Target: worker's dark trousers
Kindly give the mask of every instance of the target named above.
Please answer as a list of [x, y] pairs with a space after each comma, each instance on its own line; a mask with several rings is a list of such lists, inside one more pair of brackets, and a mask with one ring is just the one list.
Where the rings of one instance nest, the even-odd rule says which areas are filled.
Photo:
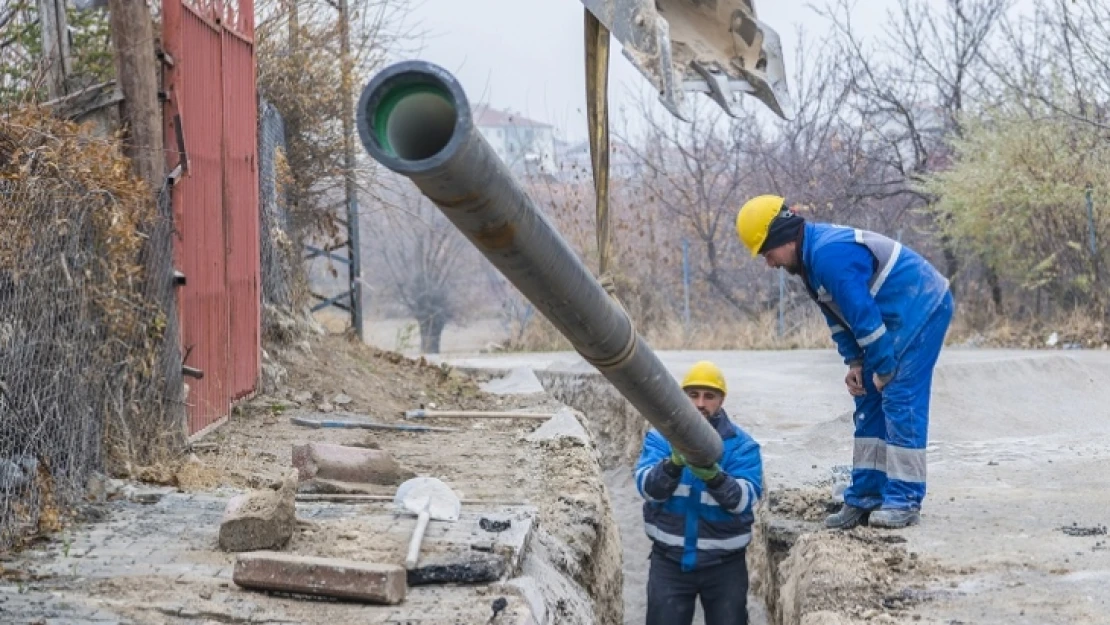
[[680, 564], [653, 552], [650, 561], [646, 625], [690, 625], [693, 619], [696, 598], [700, 597], [705, 616], [705, 625], [748, 625], [747, 610], [748, 576], [745, 558], [743, 554], [722, 564], [689, 572], [682, 572]]

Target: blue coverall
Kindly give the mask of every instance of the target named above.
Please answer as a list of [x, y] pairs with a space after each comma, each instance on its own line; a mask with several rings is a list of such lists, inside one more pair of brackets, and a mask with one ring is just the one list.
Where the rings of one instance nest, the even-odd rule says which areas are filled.
[[[841, 355], [848, 366], [862, 365], [866, 394], [856, 398], [852, 484], [844, 493], [846, 504], [869, 510], [877, 508], [919, 510], [926, 493], [926, 456], [932, 376], [954, 309], [947, 279], [921, 256], [898, 242], [872, 232], [826, 224], [805, 224], [801, 244], [802, 272], [808, 291], [822, 309]], [[880, 394], [873, 384], [872, 373], [889, 380]]]

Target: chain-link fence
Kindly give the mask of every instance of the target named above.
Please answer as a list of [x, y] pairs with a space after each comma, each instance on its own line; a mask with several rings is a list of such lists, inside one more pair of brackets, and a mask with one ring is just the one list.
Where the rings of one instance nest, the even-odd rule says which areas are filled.
[[[57, 529], [62, 515], [82, 497], [90, 472], [105, 469], [115, 472], [168, 460], [183, 444], [180, 357], [176, 349], [177, 328], [174, 302], [169, 191], [164, 188], [156, 207], [147, 189], [130, 178], [125, 160], [74, 167], [80, 155], [68, 150], [82, 138], [7, 136], [0, 127], [0, 548], [7, 547], [29, 534]], [[85, 143], [82, 147], [96, 160], [98, 149], [119, 156], [117, 151]], [[119, 176], [102, 184], [89, 182], [102, 175]]]
[[272, 339], [288, 325], [278, 319], [288, 319], [298, 307], [301, 297], [298, 292], [297, 269], [300, 261], [298, 249], [294, 242], [286, 187], [289, 180], [288, 166], [285, 157], [287, 149], [284, 123], [279, 111], [271, 104], [260, 97], [259, 110], [259, 127], [260, 241], [263, 307], [262, 318], [264, 335]]

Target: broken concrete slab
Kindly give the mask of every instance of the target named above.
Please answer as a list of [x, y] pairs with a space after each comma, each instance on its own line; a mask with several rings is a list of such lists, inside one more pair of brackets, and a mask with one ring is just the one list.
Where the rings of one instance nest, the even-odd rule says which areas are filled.
[[564, 408], [559, 411], [539, 428], [524, 438], [530, 442], [540, 442], [567, 439], [574, 440], [586, 446], [589, 442], [589, 436], [577, 418], [575, 412]]
[[548, 617], [544, 595], [538, 580], [532, 576], [525, 575], [513, 578], [505, 582], [504, 586], [514, 591], [522, 597], [530, 608], [528, 616], [538, 623], [547, 623]]
[[401, 603], [405, 598], [407, 590], [405, 571], [401, 566], [339, 559], [311, 557], [271, 552], [260, 552], [238, 555], [231, 578], [238, 586], [254, 589], [307, 594], [393, 605]]
[[[481, 519], [495, 518], [503, 522], [501, 531], [486, 533], [480, 540], [493, 540], [495, 547], [495, 552], [502, 553], [508, 556], [508, 567], [511, 575], [519, 574], [524, 556], [527, 551], [538, 512], [536, 508], [528, 506], [511, 508], [503, 508], [499, 511], [480, 514], [477, 519], [478, 529], [485, 530], [481, 526]], [[472, 528], [471, 535], [476, 534]]]
[[136, 491], [130, 496], [130, 500], [137, 503], [149, 505], [158, 503], [161, 500], [165, 493], [156, 491], [151, 491]]
[[450, 583], [463, 584], [471, 584], [488, 583], [500, 580], [507, 570], [505, 558], [498, 555], [469, 552], [467, 553], [443, 553], [421, 559], [417, 567], [408, 571], [407, 582], [409, 586]]
[[386, 451], [324, 443], [309, 443], [301, 445], [294, 445], [292, 451], [293, 466], [298, 470], [298, 479], [302, 482], [316, 478], [341, 482], [388, 485], [396, 485], [416, 475], [405, 469]]
[[251, 551], [281, 548], [291, 539], [296, 522], [295, 513], [296, 475], [291, 472], [283, 478], [278, 488], [258, 490], [238, 495], [228, 501], [220, 527], [218, 540], [220, 548], [231, 552]]
[[382, 495], [382, 485], [364, 484], [316, 478], [302, 482], [298, 487], [298, 494], [339, 495]]
[[488, 381], [480, 385], [481, 390], [492, 394], [505, 395], [544, 393], [544, 387], [530, 367], [519, 367], [511, 370], [506, 376]]

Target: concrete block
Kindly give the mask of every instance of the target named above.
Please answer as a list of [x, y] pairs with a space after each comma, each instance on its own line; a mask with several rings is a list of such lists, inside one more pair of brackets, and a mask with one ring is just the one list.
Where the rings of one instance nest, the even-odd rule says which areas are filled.
[[521, 625], [530, 621], [539, 625], [545, 625], [548, 621], [548, 617], [544, 594], [537, 579], [530, 576], [521, 576], [509, 580], [503, 585], [514, 590], [524, 599], [529, 608], [526, 617], [520, 620]]
[[304, 494], [339, 495], [380, 495], [384, 493], [380, 485], [336, 481], [318, 478], [314, 478], [301, 483], [298, 488], [298, 492]]
[[404, 470], [394, 458], [385, 451], [323, 443], [294, 444], [292, 452], [293, 466], [298, 470], [298, 479], [303, 482], [315, 478], [343, 482], [390, 485], [398, 484], [415, 475], [410, 471]]
[[576, 417], [573, 411], [566, 409], [561, 409], [549, 420], [536, 430], [524, 438], [529, 442], [540, 443], [548, 441], [557, 441], [564, 438], [584, 446], [589, 444], [589, 436]]
[[282, 548], [292, 537], [296, 521], [295, 513], [296, 475], [291, 472], [274, 488], [254, 491], [233, 497], [226, 506], [219, 533], [219, 544], [222, 549], [235, 552]]
[[232, 577], [235, 583], [244, 588], [306, 594], [393, 605], [401, 603], [405, 598], [407, 590], [405, 569], [400, 566], [338, 559], [311, 557], [271, 552], [258, 552], [238, 555]]
[[545, 389], [530, 367], [521, 367], [512, 370], [505, 377], [489, 381], [480, 385], [480, 389], [488, 393], [502, 395], [511, 395], [543, 393]]

